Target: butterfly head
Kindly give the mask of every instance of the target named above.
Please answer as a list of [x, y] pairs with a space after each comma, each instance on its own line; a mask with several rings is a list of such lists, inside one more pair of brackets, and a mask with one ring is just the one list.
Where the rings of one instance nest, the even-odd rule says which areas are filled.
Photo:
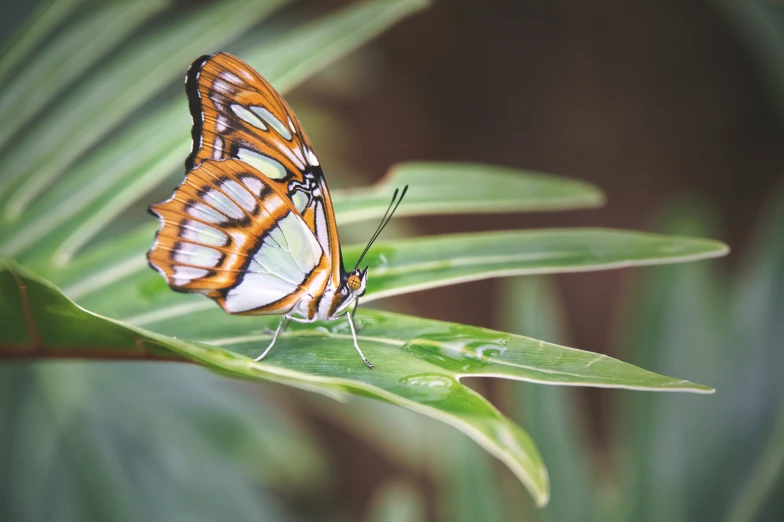
[[353, 296], [357, 298], [362, 296], [365, 292], [367, 279], [367, 267], [363, 270], [356, 268], [348, 275], [346, 282], [347, 287], [351, 292]]

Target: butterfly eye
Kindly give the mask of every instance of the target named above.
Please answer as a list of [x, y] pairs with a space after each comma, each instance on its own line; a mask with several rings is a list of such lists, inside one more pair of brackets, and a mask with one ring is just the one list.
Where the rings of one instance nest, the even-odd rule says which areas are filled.
[[353, 291], [351, 292], [356, 291], [360, 288], [361, 284], [361, 281], [359, 277], [355, 274], [351, 274], [348, 278], [347, 283], [348, 287]]

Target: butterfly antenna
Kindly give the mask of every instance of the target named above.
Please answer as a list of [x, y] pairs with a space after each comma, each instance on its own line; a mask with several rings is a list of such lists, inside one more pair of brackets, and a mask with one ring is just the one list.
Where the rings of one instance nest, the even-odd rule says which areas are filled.
[[395, 192], [393, 194], [392, 199], [385, 213], [376, 229], [372, 235], [365, 249], [364, 249], [355, 266], [355, 271], [359, 265], [373, 243], [383, 229], [388, 216], [389, 216], [390, 211], [395, 203], [399, 190], [395, 188]]
[[[365, 253], [380, 234], [383, 229], [392, 217], [390, 211], [395, 203], [395, 200], [400, 189], [395, 189], [392, 199], [379, 225], [373, 235], [372, 235], [368, 245], [365, 250]], [[407, 189], [407, 186], [404, 188]], [[394, 210], [391, 211], [394, 213]]]
[[397, 197], [399, 191], [397, 188], [394, 193], [391, 201], [375, 232], [373, 234], [366, 247], [359, 258], [355, 266], [355, 270], [357, 269], [364, 257], [380, 234], [390, 221], [407, 191], [409, 185], [406, 185], [402, 191], [399, 198]]

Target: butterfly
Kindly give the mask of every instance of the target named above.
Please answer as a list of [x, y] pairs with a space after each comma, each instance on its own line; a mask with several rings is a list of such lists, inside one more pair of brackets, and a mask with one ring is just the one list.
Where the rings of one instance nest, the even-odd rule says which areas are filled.
[[354, 346], [368, 367], [374, 368], [359, 348], [352, 314], [367, 286], [367, 267], [360, 269], [360, 263], [402, 201], [408, 187], [395, 192], [383, 218], [351, 272], [345, 271], [332, 203], [325, 176], [310, 141], [292, 110], [272, 86], [247, 64], [228, 53], [219, 53], [198, 58], [187, 71], [185, 82], [192, 122], [192, 150], [186, 161], [186, 177], [166, 201], [150, 206], [150, 212], [160, 219], [160, 227], [147, 257], [150, 265], [162, 275], [174, 291], [199, 293], [215, 300], [227, 313], [250, 315], [283, 315], [268, 347], [254, 360], [264, 359], [289, 321], [306, 323], [346, 317], [351, 329]]

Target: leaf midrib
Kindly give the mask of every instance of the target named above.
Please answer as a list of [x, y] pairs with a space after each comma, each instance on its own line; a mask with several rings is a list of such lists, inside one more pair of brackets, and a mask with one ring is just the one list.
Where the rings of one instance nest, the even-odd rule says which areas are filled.
[[[522, 364], [488, 357], [483, 355], [479, 355], [463, 346], [452, 346], [449, 351], [457, 352], [471, 359], [480, 361], [492, 365], [503, 366], [536, 372], [557, 375], [561, 375], [585, 379], [584, 375], [548, 369], [538, 368]], [[440, 348], [445, 343], [432, 340], [415, 337], [406, 341], [386, 337], [368, 336], [357, 334], [358, 341], [373, 342], [398, 347], [402, 347], [410, 343], [432, 345]], [[247, 342], [266, 341], [271, 339], [270, 335], [255, 334], [251, 335], [204, 340], [198, 340], [198, 342], [223, 348], [237, 344], [242, 344]], [[280, 336], [281, 339], [285, 338], [289, 339], [313, 337], [348, 340], [353, 341], [353, 336], [346, 334], [327, 332], [318, 329], [285, 333]], [[587, 368], [598, 360], [609, 357], [601, 354], [584, 366]], [[435, 365], [425, 359], [421, 359], [441, 371], [445, 370]], [[461, 373], [454, 371], [448, 372], [458, 378]], [[544, 345], [543, 341], [539, 341], [540, 346]]]
[[[262, 335], [261, 334], [244, 336], [223, 338], [208, 340], [199, 340], [198, 342], [224, 348], [222, 347], [249, 342], [267, 340], [271, 339], [271, 335]], [[353, 336], [346, 334], [327, 332], [317, 329], [285, 333], [279, 336], [281, 339], [285, 338], [308, 337], [325, 337], [341, 339], [353, 340]], [[404, 346], [408, 342], [396, 339], [381, 337], [357, 335], [357, 339], [400, 347]]]

